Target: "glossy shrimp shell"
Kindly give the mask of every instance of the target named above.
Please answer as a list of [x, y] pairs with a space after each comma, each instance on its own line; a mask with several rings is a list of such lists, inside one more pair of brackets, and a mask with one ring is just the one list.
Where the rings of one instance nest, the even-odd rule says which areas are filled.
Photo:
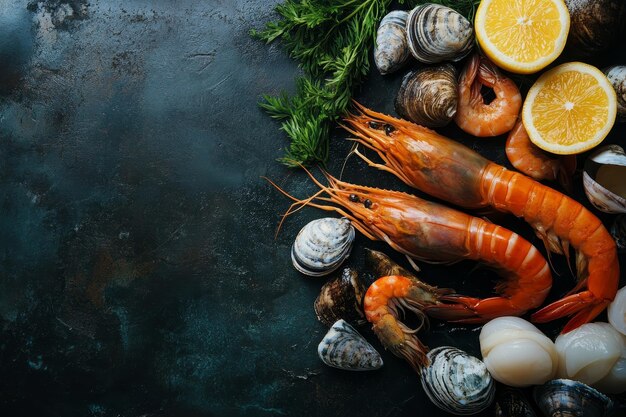
[[594, 319], [614, 298], [619, 282], [619, 268], [615, 242], [599, 219], [578, 202], [522, 174], [511, 171], [484, 158], [474, 151], [459, 143], [444, 137], [429, 129], [357, 106], [361, 113], [347, 118], [345, 128], [355, 136], [355, 140], [378, 153], [385, 164], [375, 163], [357, 151], [362, 158], [371, 165], [392, 173], [409, 185], [429, 194], [463, 207], [474, 208], [489, 206], [525, 219], [531, 225], [550, 251], [568, 255], [570, 246], [575, 249], [578, 283], [568, 295], [533, 314], [532, 319], [536, 322], [545, 322], [572, 315], [562, 332], [566, 332]]
[[[476, 54], [470, 58], [459, 79], [459, 99], [454, 119], [457, 125], [465, 132], [478, 137], [496, 136], [508, 132], [514, 125], [521, 108], [522, 98], [518, 88], [512, 80], [502, 75], [494, 64], [484, 57]], [[486, 104], [481, 91], [484, 86], [492, 89], [495, 94], [495, 99]]]
[[[311, 198], [299, 200], [284, 193], [296, 201], [285, 215], [306, 205], [337, 212], [350, 219], [355, 227], [370, 239], [385, 241], [395, 250], [412, 258], [432, 262], [453, 262], [465, 259], [480, 261], [495, 268], [504, 279], [495, 287], [500, 296], [482, 299], [455, 294], [442, 296], [438, 299], [443, 303], [428, 307], [428, 314], [442, 319], [473, 323], [483, 322], [502, 315], [520, 315], [541, 304], [551, 288], [552, 280], [548, 264], [538, 250], [522, 237], [502, 227], [440, 204], [424, 200], [406, 193], [356, 185], [341, 181], [326, 173], [329, 185], [325, 186], [311, 176], [321, 190]], [[320, 202], [334, 203], [338, 206], [323, 204]]]

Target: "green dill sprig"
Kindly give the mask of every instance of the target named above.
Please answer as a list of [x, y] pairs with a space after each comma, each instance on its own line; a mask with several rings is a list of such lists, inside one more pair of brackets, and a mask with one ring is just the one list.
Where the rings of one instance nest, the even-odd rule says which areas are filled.
[[[276, 12], [282, 17], [278, 21], [268, 23], [263, 30], [250, 32], [256, 37], [269, 43], [280, 40], [292, 58], [298, 61], [305, 75], [296, 80], [296, 93], [291, 97], [284, 93], [277, 96], [264, 96], [260, 106], [266, 110], [271, 117], [281, 120], [281, 128], [291, 139], [290, 145], [280, 161], [291, 167], [316, 163], [324, 164], [328, 157], [329, 149], [328, 141], [332, 126], [346, 111], [355, 87], [364, 80], [370, 70], [370, 52], [373, 47], [379, 22], [388, 11], [392, 0], [287, 0], [276, 7]], [[471, 19], [480, 0], [414, 0], [407, 2], [410, 7], [427, 2], [438, 3], [453, 8]]]

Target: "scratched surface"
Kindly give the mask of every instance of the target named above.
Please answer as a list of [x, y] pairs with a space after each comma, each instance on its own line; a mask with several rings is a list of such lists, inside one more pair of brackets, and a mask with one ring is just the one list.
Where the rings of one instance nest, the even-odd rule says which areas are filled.
[[[366, 325], [359, 330], [383, 353], [385, 366], [377, 372], [355, 374], [325, 367], [317, 358], [316, 347], [327, 330], [315, 319], [312, 304], [323, 281], [305, 278], [292, 269], [288, 251], [297, 231], [308, 221], [323, 215], [315, 209], [307, 209], [287, 220], [275, 240], [276, 226], [290, 203], [260, 177], [267, 176], [302, 198], [316, 189], [302, 173], [288, 170], [276, 162], [287, 142], [279, 127], [256, 106], [262, 94], [293, 90], [298, 69], [278, 44], [269, 46], [250, 38], [247, 31], [277, 17], [271, 12], [277, 0], [213, 0], [153, 1], [131, 0], [0, 0], [0, 325], [0, 416], [312, 416], [345, 415], [390, 416], [441, 415], [425, 398], [414, 371], [382, 348]], [[424, 265], [424, 275], [431, 283], [488, 294], [495, 275], [466, 263], [448, 267]], [[428, 346], [453, 345], [478, 355], [478, 327], [433, 322], [430, 331], [421, 336]], [[374, 73], [357, 95], [366, 105], [393, 113], [392, 99], [403, 74], [383, 78]], [[367, 168], [353, 157], [346, 166], [345, 178], [373, 185], [405, 190], [393, 177]], [[335, 132], [329, 171], [338, 174], [351, 145]], [[506, 164], [501, 140], [468, 142], [498, 163]], [[566, 266], [557, 258], [554, 265], [563, 273], [550, 297], [554, 299], [573, 285]], [[359, 236], [349, 264], [361, 268], [364, 246], [391, 251]], [[527, 225], [504, 216], [494, 217], [538, 244]], [[624, 128], [618, 127], [607, 141], [623, 140]], [[584, 202], [577, 176], [577, 198]], [[557, 326], [542, 328], [555, 336]]]

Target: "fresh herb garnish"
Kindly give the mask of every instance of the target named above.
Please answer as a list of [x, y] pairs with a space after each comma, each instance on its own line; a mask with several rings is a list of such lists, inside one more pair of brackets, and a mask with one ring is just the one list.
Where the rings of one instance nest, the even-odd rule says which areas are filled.
[[[329, 147], [328, 140], [332, 126], [344, 113], [348, 106], [354, 89], [368, 74], [370, 66], [370, 53], [374, 45], [378, 24], [389, 8], [392, 0], [287, 0], [275, 8], [281, 19], [267, 24], [264, 30], [252, 31], [252, 35], [269, 43], [280, 39], [292, 58], [297, 59], [305, 75], [296, 79], [296, 94], [291, 97], [284, 93], [278, 96], [265, 95], [260, 105], [274, 118], [282, 120], [281, 128], [292, 140], [280, 162], [292, 167], [317, 163], [325, 163], [328, 157]], [[410, 7], [428, 2], [441, 4], [453, 8], [473, 21], [474, 12], [480, 0], [406, 0]]]

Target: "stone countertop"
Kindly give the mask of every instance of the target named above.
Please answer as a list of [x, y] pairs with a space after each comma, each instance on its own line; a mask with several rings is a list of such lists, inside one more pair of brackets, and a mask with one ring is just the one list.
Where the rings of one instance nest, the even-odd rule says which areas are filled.
[[[358, 330], [382, 353], [386, 365], [377, 372], [352, 373], [326, 367], [317, 357], [317, 345], [327, 330], [316, 318], [312, 306], [323, 280], [306, 278], [292, 269], [289, 251], [296, 234], [307, 221], [327, 215], [311, 207], [289, 218], [275, 238], [280, 217], [291, 203], [261, 178], [267, 176], [300, 198], [312, 194], [316, 188], [301, 171], [288, 169], [277, 162], [288, 142], [282, 130], [257, 105], [262, 94], [293, 92], [298, 68], [278, 44], [266, 45], [249, 37], [248, 31], [276, 18], [273, 9], [277, 0], [130, 0], [0, 0], [0, 307], [0, 414], [8, 416], [337, 416], [341, 415], [388, 416], [443, 415], [425, 397], [417, 376], [407, 364], [384, 350], [367, 325]], [[470, 272], [471, 262], [451, 266], [423, 265], [423, 278], [431, 284], [489, 292], [495, 275], [483, 269]], [[454, 345], [478, 356], [478, 326], [457, 326], [435, 321], [420, 337], [428, 346]], [[376, 110], [393, 113], [393, 98], [403, 74], [382, 77], [374, 71], [355, 97]], [[343, 177], [386, 188], [408, 190], [394, 178], [350, 158]], [[329, 170], [338, 175], [351, 144], [338, 129], [333, 136]], [[502, 139], [465, 140], [468, 145], [506, 166]], [[348, 264], [362, 269], [364, 246], [391, 252], [385, 245], [358, 236]], [[565, 264], [557, 258], [554, 265], [560, 271], [551, 300], [574, 285]], [[494, 218], [540, 245], [526, 224], [498, 214]], [[606, 141], [623, 143], [624, 127], [619, 125]], [[580, 176], [576, 176], [577, 198], [585, 203]], [[553, 337], [559, 329], [548, 325], [542, 328]], [[609, 225], [611, 216], [600, 216]]]

